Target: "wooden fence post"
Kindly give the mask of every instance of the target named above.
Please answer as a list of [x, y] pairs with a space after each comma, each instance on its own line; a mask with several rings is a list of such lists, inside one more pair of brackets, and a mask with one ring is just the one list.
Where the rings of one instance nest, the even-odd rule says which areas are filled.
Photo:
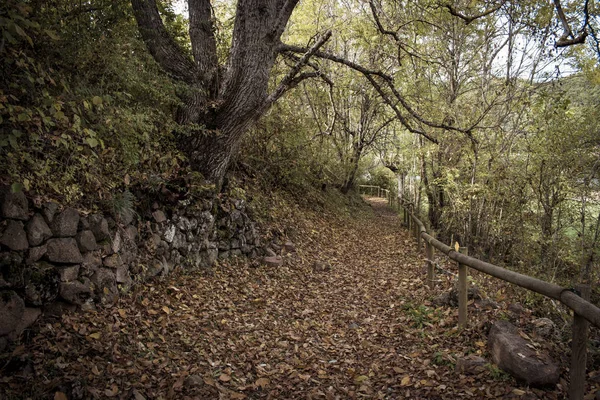
[[[459, 313], [459, 328], [463, 329], [466, 328], [468, 323], [467, 318], [468, 287], [467, 277], [468, 273], [468, 267], [458, 262], [458, 291]], [[468, 255], [468, 249], [465, 247], [460, 247], [458, 252]]]
[[[426, 253], [427, 273], [427, 277], [429, 288], [433, 290], [435, 285], [434, 282], [435, 276], [434, 253], [434, 248], [430, 243], [426, 241]], [[430, 236], [434, 236], [433, 231]]]
[[[581, 400], [584, 398], [585, 390], [586, 368], [587, 360], [587, 349], [589, 322], [574, 312], [572, 332], [572, 350], [570, 376], [569, 397], [570, 400]], [[585, 300], [589, 301], [591, 292], [591, 286], [587, 284], [577, 284], [574, 289], [580, 292], [580, 296]]]

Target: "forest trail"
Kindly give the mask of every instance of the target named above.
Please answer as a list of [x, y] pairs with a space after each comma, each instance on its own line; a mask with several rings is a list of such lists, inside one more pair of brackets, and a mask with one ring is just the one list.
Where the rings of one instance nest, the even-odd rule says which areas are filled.
[[210, 270], [174, 274], [165, 279], [138, 286], [129, 295], [124, 295], [114, 307], [76, 314], [70, 314], [42, 323], [24, 346], [18, 347], [0, 375], [0, 398], [62, 398], [183, 399], [335, 399], [368, 398], [395, 399], [517, 398], [526, 391], [533, 398], [561, 398], [560, 393], [525, 390], [514, 392], [515, 382], [490, 368], [476, 376], [458, 375], [452, 366], [458, 355], [484, 352], [485, 337], [476, 328], [459, 334], [456, 328], [456, 309], [433, 308], [427, 300], [432, 295], [425, 290], [423, 257], [417, 253], [415, 241], [400, 226], [400, 221], [381, 199], [370, 199], [373, 212], [359, 213], [351, 218], [335, 219], [312, 214], [298, 224], [296, 238], [297, 252], [285, 255], [283, 267], [273, 268], [250, 263], [245, 259], [224, 262]]

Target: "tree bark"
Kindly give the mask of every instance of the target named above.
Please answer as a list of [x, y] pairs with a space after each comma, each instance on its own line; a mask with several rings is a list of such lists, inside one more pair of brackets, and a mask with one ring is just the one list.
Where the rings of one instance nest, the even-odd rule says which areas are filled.
[[[268, 96], [269, 77], [277, 56], [281, 36], [296, 5], [299, 0], [238, 0], [232, 42], [226, 65], [219, 65], [218, 60], [211, 5], [209, 0], [189, 0], [190, 38], [192, 46], [193, 60], [185, 53], [169, 35], [161, 19], [155, 0], [131, 0], [140, 33], [151, 54], [163, 69], [174, 79], [185, 83], [189, 89], [181, 97], [183, 104], [177, 112], [176, 120], [180, 125], [197, 124], [200, 128], [179, 138], [180, 149], [187, 155], [192, 168], [202, 173], [204, 177], [220, 186], [232, 158], [238, 150], [244, 134], [255, 121], [268, 110], [272, 103], [293, 84], [279, 89], [278, 96]], [[294, 74], [300, 73], [301, 65], [294, 70]]]

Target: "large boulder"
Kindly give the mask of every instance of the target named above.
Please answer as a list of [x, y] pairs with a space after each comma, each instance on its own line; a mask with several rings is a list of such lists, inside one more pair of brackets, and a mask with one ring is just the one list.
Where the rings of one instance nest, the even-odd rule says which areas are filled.
[[2, 291], [0, 294], [0, 336], [5, 335], [15, 330], [19, 325], [25, 310], [25, 305], [23, 300], [13, 291]]
[[13, 193], [10, 186], [0, 187], [0, 217], [21, 220], [27, 220], [28, 216], [28, 203], [25, 194], [21, 191], [15, 192]]
[[559, 366], [552, 360], [548, 354], [542, 351], [535, 351], [530, 347], [525, 339], [519, 335], [517, 328], [508, 321], [496, 321], [489, 332], [488, 345], [493, 361], [497, 366], [510, 374], [520, 381], [522, 381], [531, 386], [542, 386], [556, 384], [559, 379]]
[[50, 262], [65, 264], [79, 264], [84, 261], [75, 238], [54, 238], [49, 240], [48, 239], [46, 256]]
[[46, 223], [44, 218], [41, 214], [37, 213], [28, 221], [27, 226], [27, 237], [30, 246], [38, 246], [51, 237], [52, 237], [52, 232]]
[[21, 251], [26, 250], [29, 246], [25, 230], [21, 221], [9, 220], [6, 223], [6, 227], [0, 237], [0, 244], [1, 244], [7, 247], [11, 250], [17, 251]]
[[78, 211], [72, 208], [66, 208], [61, 212], [55, 216], [51, 224], [52, 231], [56, 237], [73, 237], [76, 235], [80, 217]]

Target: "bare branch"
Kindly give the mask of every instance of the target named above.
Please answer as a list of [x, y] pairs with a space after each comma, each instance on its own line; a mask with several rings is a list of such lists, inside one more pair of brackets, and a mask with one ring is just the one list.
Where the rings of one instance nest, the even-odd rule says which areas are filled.
[[491, 14], [497, 11], [505, 4], [506, 0], [504, 0], [496, 6], [481, 13], [469, 16], [464, 14], [457, 10], [450, 4], [445, 4], [445, 6], [449, 11], [450, 14], [459, 18], [463, 20], [467, 25], [476, 20]]
[[556, 47], [566, 47], [578, 44], [584, 43], [588, 35], [587, 28], [589, 21], [589, 0], [586, 0], [584, 8], [584, 20], [582, 28], [580, 32], [577, 37], [574, 36], [566, 16], [563, 10], [561, 5], [560, 0], [553, 0], [557, 13], [559, 19], [563, 27], [563, 32], [562, 36], [558, 39], [556, 43]]
[[303, 80], [312, 77], [317, 77], [322, 75], [319, 71], [311, 72], [307, 72], [297, 76], [301, 69], [306, 65], [310, 58], [312, 56], [328, 41], [331, 36], [331, 31], [327, 31], [324, 35], [319, 38], [311, 48], [309, 48], [301, 58], [297, 61], [295, 65], [280, 82], [277, 88], [267, 99], [267, 103], [272, 103], [278, 100], [285, 92], [298, 85]]

